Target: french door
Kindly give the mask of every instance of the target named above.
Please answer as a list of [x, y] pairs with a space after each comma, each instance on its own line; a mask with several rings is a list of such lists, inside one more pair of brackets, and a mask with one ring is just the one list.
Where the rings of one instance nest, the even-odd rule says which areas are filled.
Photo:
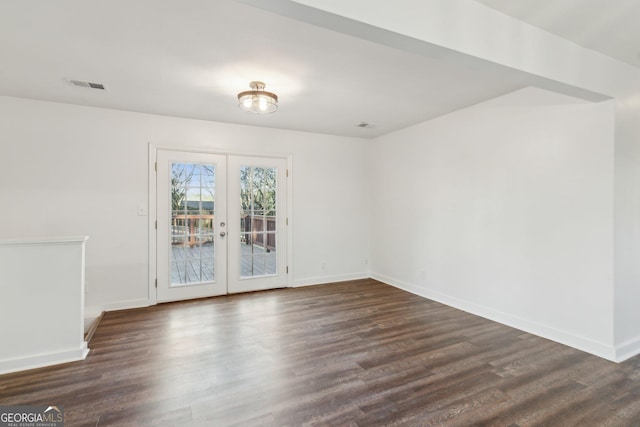
[[287, 230], [286, 207], [286, 159], [158, 150], [156, 160], [156, 208], [157, 302], [163, 302], [282, 287], [286, 286], [286, 236]]

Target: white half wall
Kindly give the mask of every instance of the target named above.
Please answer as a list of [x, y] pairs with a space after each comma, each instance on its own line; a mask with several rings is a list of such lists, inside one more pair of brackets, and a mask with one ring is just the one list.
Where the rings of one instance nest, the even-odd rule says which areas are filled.
[[615, 359], [613, 297], [614, 102], [610, 101], [595, 104], [538, 89], [529, 88], [378, 138], [371, 156], [373, 205], [372, 276], [415, 293], [592, 353], [611, 360]]
[[[369, 255], [369, 215], [366, 176], [366, 153], [368, 140], [150, 115], [6, 97], [0, 97], [0, 193], [6, 202], [0, 226], [0, 238], [64, 235], [90, 235], [86, 253], [87, 316], [96, 317], [101, 311], [148, 305], [148, 217], [137, 215], [137, 206], [148, 204], [148, 146], [188, 148], [248, 154], [292, 156], [293, 216], [290, 220], [293, 235], [291, 284], [299, 285], [370, 276], [364, 261]], [[256, 117], [257, 125], [268, 126], [268, 117]]]
[[84, 340], [84, 287], [85, 247], [86, 237], [53, 238], [0, 240], [0, 343], [0, 374], [84, 359], [88, 352], [87, 344]]

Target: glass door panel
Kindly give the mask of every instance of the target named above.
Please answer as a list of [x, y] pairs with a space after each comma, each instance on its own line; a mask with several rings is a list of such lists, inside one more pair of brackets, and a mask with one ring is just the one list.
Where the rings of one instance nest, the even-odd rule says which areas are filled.
[[277, 178], [278, 170], [274, 167], [261, 167], [240, 165], [240, 239], [241, 243], [240, 258], [240, 277], [245, 278], [277, 274], [276, 234], [277, 226]]
[[281, 249], [286, 242], [285, 236], [286, 228], [286, 159], [242, 157], [232, 156], [229, 161], [229, 192], [230, 202], [229, 206], [230, 230], [236, 229], [239, 235], [230, 241], [230, 255], [237, 259], [229, 264], [229, 292], [238, 292], [286, 286], [286, 252]]
[[161, 302], [226, 294], [226, 243], [224, 222], [226, 218], [226, 156], [209, 154], [159, 150], [157, 156], [157, 273], [158, 277], [157, 300]]
[[171, 221], [170, 225], [171, 243], [171, 287], [192, 285], [208, 282], [215, 281], [215, 242], [214, 238], [215, 228], [215, 164], [206, 164], [175, 162], [171, 162]]

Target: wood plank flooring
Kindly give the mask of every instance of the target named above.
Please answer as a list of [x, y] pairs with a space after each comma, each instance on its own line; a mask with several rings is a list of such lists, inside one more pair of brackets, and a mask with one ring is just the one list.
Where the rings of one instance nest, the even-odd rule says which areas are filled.
[[640, 426], [640, 357], [618, 365], [556, 343], [480, 318], [371, 280], [362, 280], [329, 285], [277, 290], [168, 304], [142, 309], [106, 313], [90, 344], [91, 352], [85, 361], [0, 376], [0, 405], [64, 405], [66, 426], [533, 426]]

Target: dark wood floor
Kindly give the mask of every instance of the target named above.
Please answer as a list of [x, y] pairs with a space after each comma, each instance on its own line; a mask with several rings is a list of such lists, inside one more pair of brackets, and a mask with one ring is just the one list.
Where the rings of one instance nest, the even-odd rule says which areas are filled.
[[368, 279], [337, 284], [229, 296], [105, 314], [90, 344], [91, 351], [86, 361], [0, 376], [0, 405], [64, 405], [66, 426], [300, 426], [304, 425], [361, 426], [640, 426], [640, 357], [618, 365], [581, 352], [448, 307]]

